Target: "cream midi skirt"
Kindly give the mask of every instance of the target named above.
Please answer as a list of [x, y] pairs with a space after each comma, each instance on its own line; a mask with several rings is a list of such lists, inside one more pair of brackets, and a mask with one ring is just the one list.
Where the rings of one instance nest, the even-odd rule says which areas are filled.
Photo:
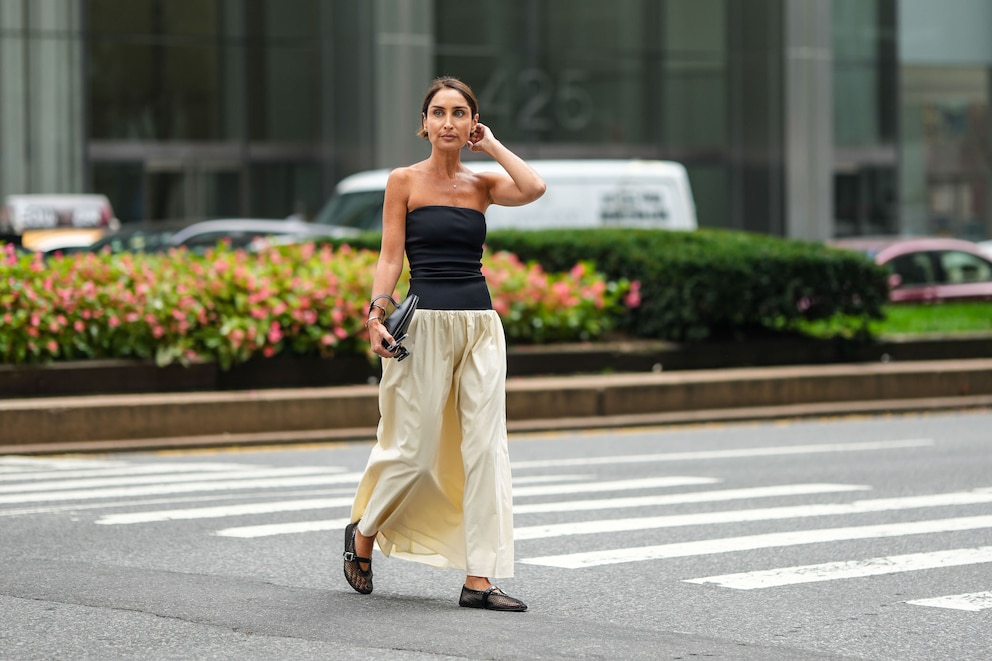
[[360, 520], [359, 529], [364, 535], [376, 534], [378, 546], [386, 556], [394, 556], [441, 568], [459, 568], [469, 575], [497, 578], [512, 578], [514, 562], [511, 485], [505, 416], [506, 344], [501, 320], [494, 310], [417, 310], [404, 345], [412, 352], [405, 360], [384, 359], [379, 394], [380, 419], [376, 441], [355, 497], [351, 521]]

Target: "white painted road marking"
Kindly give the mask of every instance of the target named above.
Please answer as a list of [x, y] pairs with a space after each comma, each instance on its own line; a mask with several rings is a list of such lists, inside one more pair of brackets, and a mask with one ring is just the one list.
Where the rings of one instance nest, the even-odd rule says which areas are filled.
[[348, 483], [357, 483], [361, 476], [360, 472], [342, 474], [247, 480], [243, 479], [228, 481], [218, 478], [213, 481], [182, 484], [158, 484], [149, 486], [108, 488], [96, 490], [53, 491], [37, 493], [24, 493], [0, 496], [0, 504], [73, 500], [82, 500], [118, 498], [209, 491], [239, 490], [290, 487]]
[[[98, 478], [71, 480], [58, 480], [28, 484], [0, 486], [0, 493], [14, 493], [93, 489], [134, 485], [155, 484], [165, 482], [172, 484], [201, 481], [212, 476], [197, 472], [164, 475], [160, 474], [120, 477]], [[343, 472], [341, 468], [327, 469], [320, 467], [295, 467], [292, 468], [239, 470], [223, 472], [218, 475], [218, 479], [234, 480], [300, 476], [305, 475], [324, 475]]]
[[513, 514], [520, 514], [629, 508], [748, 499], [856, 491], [867, 491], [872, 487], [862, 485], [824, 484], [815, 483], [707, 491], [634, 497], [596, 499], [514, 505]]
[[[670, 477], [604, 482], [593, 482], [578, 484], [559, 484], [514, 488], [513, 497], [521, 496], [565, 494], [579, 492], [611, 491], [699, 484], [709, 484], [719, 480], [712, 478], [678, 477]], [[320, 531], [333, 530], [350, 522], [342, 523], [337, 519], [230, 528], [215, 533], [221, 536], [246, 537], [257, 537]]]
[[214, 535], [228, 537], [249, 538], [334, 530], [343, 530], [345, 526], [351, 522], [350, 518], [340, 518], [342, 519], [297, 522], [280, 524], [270, 524], [229, 528], [217, 531]]
[[913, 522], [786, 532], [726, 538], [721, 538], [642, 547], [629, 547], [600, 551], [526, 558], [521, 563], [573, 569], [638, 561], [685, 557], [849, 540], [886, 538], [945, 532], [992, 528], [992, 515]]
[[627, 455], [512, 462], [511, 469], [548, 468], [574, 466], [608, 465], [613, 464], [666, 462], [696, 460], [707, 460], [825, 453], [870, 451], [926, 447], [934, 445], [933, 439], [910, 439], [903, 440], [872, 442], [781, 446], [727, 450], [699, 451], [634, 455]]
[[654, 488], [665, 488], [681, 486], [713, 484], [722, 481], [718, 478], [678, 476], [621, 480], [611, 481], [595, 481], [564, 485], [558, 484], [513, 488], [513, 497], [522, 497], [579, 493], [605, 492]]
[[98, 525], [115, 525], [213, 518], [223, 518], [236, 516], [319, 509], [329, 509], [339, 507], [351, 507], [354, 501], [354, 496], [337, 498], [307, 499], [276, 502], [270, 502], [158, 511], [122, 513], [106, 515], [96, 521]]
[[[855, 485], [815, 484], [801, 485], [699, 492], [638, 497], [574, 501], [563, 501], [514, 506], [514, 514], [567, 511], [580, 511], [600, 509], [614, 509], [669, 504], [718, 501], [737, 499], [866, 490], [870, 487]], [[305, 499], [210, 507], [134, 512], [105, 515], [95, 523], [103, 525], [120, 525], [180, 520], [185, 520], [308, 510], [350, 506], [354, 498], [350, 497]]]
[[975, 612], [988, 609], [992, 609], [992, 591], [980, 592], [952, 595], [926, 599], [907, 601], [907, 604], [922, 606], [969, 611]]
[[924, 496], [864, 500], [840, 504], [815, 504], [761, 509], [729, 510], [706, 513], [589, 521], [545, 525], [517, 528], [514, 533], [516, 540], [536, 539], [587, 534], [594, 534], [714, 524], [845, 515], [924, 508], [992, 503], [992, 494], [983, 492], [953, 492]]
[[[683, 582], [699, 584], [714, 584], [722, 587], [743, 590], [761, 589], [789, 585], [873, 576], [938, 568], [952, 567], [992, 562], [992, 546], [968, 548], [872, 558], [863, 560], [835, 562], [690, 579]], [[992, 593], [975, 593], [985, 595], [985, 608], [992, 607]], [[939, 600], [921, 600], [907, 603], [923, 605], [938, 605], [934, 603], [925, 603]], [[954, 599], [949, 596], [941, 599]]]
[[[0, 483], [8, 483], [17, 481], [24, 482], [31, 480], [125, 476], [193, 472], [211, 472], [259, 470], [267, 467], [244, 464], [208, 463], [176, 463], [174, 464], [142, 464], [118, 467], [83, 469], [74, 469], [35, 471], [28, 472], [21, 470], [0, 468]], [[332, 468], [331, 472], [338, 472], [344, 469]]]
[[[353, 496], [338, 498], [317, 498], [281, 501], [273, 501], [257, 503], [210, 507], [134, 512], [106, 515], [95, 522], [102, 525], [116, 525], [213, 518], [223, 518], [235, 516], [349, 507], [353, 504]], [[514, 478], [514, 485], [519, 482], [532, 483], [539, 481], [562, 482], [575, 479], [588, 479], [593, 476], [583, 475], [548, 476], [545, 481], [539, 476], [534, 476], [520, 480]]]

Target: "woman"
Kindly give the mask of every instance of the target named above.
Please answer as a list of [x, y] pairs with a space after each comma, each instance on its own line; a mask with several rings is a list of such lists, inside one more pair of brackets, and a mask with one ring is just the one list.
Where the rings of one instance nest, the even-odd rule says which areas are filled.
[[[381, 323], [386, 313], [383, 295], [394, 292], [406, 255], [410, 263], [410, 293], [421, 297], [405, 345], [412, 353], [409, 361], [384, 360], [379, 399], [381, 416], [375, 445], [358, 490], [345, 536], [344, 573], [350, 585], [361, 594], [372, 592], [371, 556], [375, 540], [383, 553], [443, 568], [459, 568], [467, 573], [459, 601], [460, 606], [524, 612], [527, 605], [496, 588], [489, 579], [513, 576], [512, 501], [505, 421], [505, 340], [501, 323], [492, 305], [480, 263], [486, 230], [484, 213], [490, 204], [517, 206], [537, 200], [545, 191], [545, 183], [531, 167], [500, 143], [479, 120], [477, 99], [466, 83], [445, 76], [432, 82], [423, 100], [421, 135], [432, 144], [428, 159], [390, 172], [385, 192], [382, 244], [374, 279], [367, 323], [372, 350], [386, 360], [393, 356], [394, 339]], [[474, 173], [461, 163], [461, 149], [465, 147], [496, 160], [505, 173]]]

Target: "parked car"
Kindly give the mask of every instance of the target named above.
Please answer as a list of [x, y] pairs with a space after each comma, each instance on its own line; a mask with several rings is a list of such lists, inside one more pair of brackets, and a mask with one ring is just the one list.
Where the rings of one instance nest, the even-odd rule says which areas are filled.
[[118, 228], [119, 224], [108, 198], [104, 195], [25, 194], [23, 195], [7, 195], [0, 210], [0, 234], [5, 233], [21, 234], [31, 230], [43, 230], [61, 228], [99, 228], [113, 230]]
[[278, 220], [233, 218], [209, 220], [187, 224], [156, 222], [132, 226], [125, 225], [120, 231], [105, 236], [84, 249], [91, 251], [130, 252], [163, 252], [173, 248], [184, 247], [195, 252], [202, 252], [225, 241], [233, 248], [256, 250], [266, 244], [300, 242], [325, 237], [337, 238], [354, 235], [357, 231], [312, 224], [298, 219]]
[[985, 300], [992, 301], [992, 261], [974, 242], [948, 238], [922, 237], [918, 238], [860, 238], [842, 239], [829, 242], [833, 246], [862, 252], [879, 264], [890, 269], [890, 302], [924, 302]]
[[179, 225], [160, 223], [148, 223], [150, 224], [124, 225], [120, 230], [105, 235], [100, 239], [85, 247], [70, 251], [78, 252], [147, 253], [163, 252], [172, 247], [169, 241], [174, 234], [189, 223]]
[[198, 222], [177, 231], [167, 240], [170, 245], [176, 247], [182, 246], [194, 251], [201, 251], [215, 246], [222, 241], [228, 242], [232, 248], [239, 248], [253, 250], [271, 242], [282, 243], [310, 241], [320, 238], [341, 238], [358, 234], [357, 230], [320, 225], [296, 219], [274, 220], [237, 218], [239, 219], [220, 219]]

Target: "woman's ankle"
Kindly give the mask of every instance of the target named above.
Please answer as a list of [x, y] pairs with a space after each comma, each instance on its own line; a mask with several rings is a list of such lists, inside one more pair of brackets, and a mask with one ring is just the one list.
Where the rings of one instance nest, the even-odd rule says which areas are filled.
[[487, 577], [471, 576], [466, 576], [465, 585], [468, 588], [472, 590], [485, 590], [492, 586], [492, 585]]

